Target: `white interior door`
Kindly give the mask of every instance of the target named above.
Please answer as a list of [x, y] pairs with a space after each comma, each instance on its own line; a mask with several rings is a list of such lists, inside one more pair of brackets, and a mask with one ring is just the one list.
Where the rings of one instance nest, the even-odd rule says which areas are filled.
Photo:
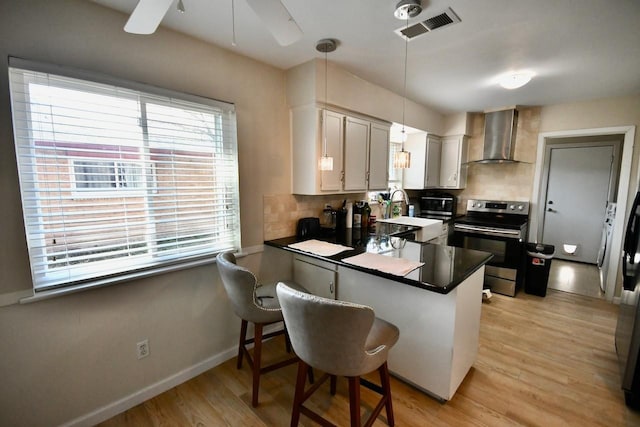
[[[584, 147], [551, 148], [543, 227], [543, 243], [555, 245], [556, 258], [595, 264], [601, 240], [606, 206], [609, 194], [613, 159], [613, 146], [590, 146]], [[575, 246], [575, 251], [571, 254], [571, 246]]]

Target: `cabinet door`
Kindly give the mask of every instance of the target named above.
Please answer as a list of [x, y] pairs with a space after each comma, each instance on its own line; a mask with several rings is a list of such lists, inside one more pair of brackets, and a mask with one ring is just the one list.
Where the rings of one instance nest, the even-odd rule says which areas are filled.
[[375, 123], [371, 123], [370, 130], [369, 160], [368, 183], [368, 190], [385, 190], [388, 186], [389, 145], [390, 127]]
[[442, 147], [441, 139], [437, 136], [429, 135], [427, 139], [426, 169], [426, 175], [425, 188], [435, 188], [440, 186], [441, 159]]
[[333, 157], [333, 170], [329, 171], [321, 171], [321, 191], [342, 191], [343, 154], [344, 134], [344, 115], [330, 111], [323, 110], [320, 123], [321, 129], [319, 133], [320, 137], [321, 150], [320, 155], [324, 155], [325, 143], [327, 156]]
[[426, 160], [427, 156], [426, 151], [426, 134], [421, 133], [407, 135], [407, 139], [404, 145], [405, 151], [409, 151], [411, 158], [409, 168], [403, 170], [403, 189], [424, 189], [426, 172]]
[[370, 122], [347, 116], [345, 120], [344, 155], [344, 190], [349, 191], [367, 191], [367, 186], [366, 175], [368, 168], [369, 127]]
[[304, 287], [312, 294], [323, 297], [332, 299], [336, 299], [336, 283], [337, 271], [319, 266], [294, 257], [294, 281]]
[[462, 136], [456, 136], [452, 137], [443, 137], [442, 142], [441, 167], [440, 180], [440, 187], [447, 188], [453, 188], [460, 189], [466, 187], [466, 137]]

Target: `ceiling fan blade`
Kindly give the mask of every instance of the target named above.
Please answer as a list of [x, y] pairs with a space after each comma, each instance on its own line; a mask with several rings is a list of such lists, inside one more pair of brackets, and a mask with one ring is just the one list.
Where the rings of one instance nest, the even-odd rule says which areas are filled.
[[286, 46], [295, 42], [301, 38], [303, 33], [293, 18], [280, 0], [246, 0], [249, 5], [263, 22], [267, 28], [281, 46]]
[[124, 28], [125, 32], [136, 34], [151, 34], [155, 32], [160, 23], [173, 1], [174, 0], [139, 0], [138, 4], [132, 13]]

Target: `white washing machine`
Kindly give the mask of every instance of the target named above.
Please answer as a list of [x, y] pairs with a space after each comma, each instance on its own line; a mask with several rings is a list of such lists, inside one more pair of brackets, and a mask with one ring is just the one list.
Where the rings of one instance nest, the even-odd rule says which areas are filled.
[[606, 287], [606, 280], [608, 272], [610, 255], [610, 246], [613, 233], [614, 221], [616, 213], [616, 203], [608, 203], [605, 217], [601, 243], [598, 255], [597, 263], [600, 275], [600, 287], [603, 293]]

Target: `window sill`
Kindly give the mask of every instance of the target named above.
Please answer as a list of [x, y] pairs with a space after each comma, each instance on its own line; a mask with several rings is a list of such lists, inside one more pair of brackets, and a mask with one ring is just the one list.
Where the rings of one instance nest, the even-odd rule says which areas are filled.
[[[67, 286], [59, 288], [40, 291], [36, 291], [31, 295], [17, 300], [21, 304], [27, 304], [80, 292], [104, 287], [171, 272], [188, 269], [205, 265], [212, 264], [216, 262], [215, 256], [213, 256], [186, 263], [169, 266], [141, 272], [137, 272], [124, 275], [115, 278], [111, 278], [75, 285]], [[263, 244], [242, 249], [234, 255], [238, 258], [240, 258], [257, 253], [263, 252], [264, 249]]]

